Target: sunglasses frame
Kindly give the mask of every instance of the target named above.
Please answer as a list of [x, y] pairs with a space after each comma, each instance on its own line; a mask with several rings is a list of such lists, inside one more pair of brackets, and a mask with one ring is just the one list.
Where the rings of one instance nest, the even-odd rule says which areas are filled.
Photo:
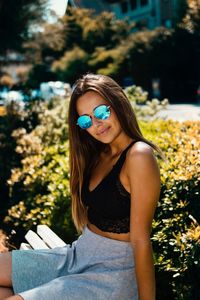
[[[112, 107], [110, 105], [102, 104], [101, 104], [97, 106], [93, 109], [93, 115], [95, 110], [95, 109], [99, 107], [100, 106], [106, 106], [106, 108], [110, 110], [110, 113], [111, 115], [111, 111], [110, 108]], [[86, 116], [90, 117], [90, 118], [92, 122], [92, 116], [88, 114], [84, 114], [80, 116], [79, 116], [77, 120], [82, 116]], [[81, 125], [78, 124], [78, 120], [76, 124], [77, 125], [78, 125], [80, 128], [85, 130], [91, 127], [92, 125], [90, 127], [86, 128], [83, 128], [79, 126]], [[103, 120], [105, 119], [101, 119], [94, 116], [96, 118], [99, 120], [105, 121]]]

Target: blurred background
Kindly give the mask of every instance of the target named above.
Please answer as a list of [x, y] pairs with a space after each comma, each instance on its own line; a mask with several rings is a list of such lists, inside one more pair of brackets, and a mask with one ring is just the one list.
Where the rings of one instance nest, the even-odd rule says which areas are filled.
[[75, 1], [57, 0], [0, 0], [0, 233], [0, 252], [19, 248], [26, 232], [30, 229], [35, 229], [38, 224], [47, 224], [68, 243], [78, 237], [71, 218], [71, 202], [69, 186], [69, 155], [67, 115], [69, 99], [73, 83], [83, 74], [90, 72], [108, 75], [115, 79], [123, 88], [135, 111], [144, 136], [159, 146], [166, 156], [166, 162], [157, 157], [160, 168], [162, 184], [160, 198], [156, 212], [151, 236], [156, 270], [157, 300], [200, 300], [199, 284], [200, 280], [200, 199], [199, 195], [200, 179], [200, 45], [200, 0], [101, 0], [79, 0]]
[[40, 82], [57, 81], [63, 81], [72, 84], [77, 77], [77, 66], [79, 71], [78, 75], [89, 71], [110, 75], [124, 86], [136, 84], [148, 91], [151, 97], [168, 98], [171, 103], [198, 103], [200, 96], [200, 61], [199, 28], [200, 24], [199, 9], [199, 1], [173, 0], [151, 0], [95, 1], [84, 0], [76, 1], [56, 0], [30, 1], [8, 1], [0, 0], [1, 20], [0, 70], [1, 98], [5, 98], [5, 91], [10, 90], [21, 90], [26, 99], [26, 90], [32, 90], [34, 95], [40, 92]]

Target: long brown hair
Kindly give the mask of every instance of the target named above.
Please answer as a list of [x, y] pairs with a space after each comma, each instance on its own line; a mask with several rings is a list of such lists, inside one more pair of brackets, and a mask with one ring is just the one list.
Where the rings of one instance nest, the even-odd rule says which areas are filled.
[[69, 113], [68, 117], [69, 127], [69, 151], [70, 155], [69, 159], [70, 169], [70, 185], [72, 201], [72, 217], [78, 232], [81, 232], [84, 226], [87, 222], [87, 211], [82, 201], [82, 188], [84, 179], [90, 172], [97, 160], [101, 152], [107, 148], [107, 145], [102, 143], [95, 139], [85, 130], [80, 129], [80, 127], [76, 125], [78, 116], [76, 105], [78, 98], [89, 91], [94, 91], [100, 94], [103, 98], [107, 100], [115, 112], [122, 128], [127, 135], [137, 141], [142, 141], [148, 144], [159, 153], [162, 158], [162, 151], [155, 145], [144, 138], [141, 132], [133, 109], [127, 97], [120, 86], [111, 78], [104, 75], [87, 74], [75, 82], [72, 93], [69, 105]]

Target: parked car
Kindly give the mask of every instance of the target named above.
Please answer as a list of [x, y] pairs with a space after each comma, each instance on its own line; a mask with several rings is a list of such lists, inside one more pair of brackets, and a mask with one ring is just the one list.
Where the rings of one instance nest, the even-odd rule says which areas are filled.
[[5, 103], [6, 97], [7, 99], [8, 90], [9, 89], [5, 88], [1, 91], [0, 92], [0, 104], [2, 107]]
[[71, 86], [67, 83], [66, 83], [59, 81], [50, 81], [48, 82], [44, 82], [40, 84], [40, 88], [41, 98], [45, 100], [49, 100], [54, 97], [57, 96], [62, 97], [66, 97], [69, 93], [71, 90]]
[[4, 105], [7, 105], [11, 103], [11, 102], [15, 102], [19, 105], [21, 109], [23, 109], [25, 105], [23, 92], [19, 91], [12, 90], [8, 92], [7, 93], [4, 100]]
[[30, 94], [30, 98], [33, 100], [42, 98], [41, 97], [41, 91], [38, 89], [33, 89], [35, 90], [31, 90]]

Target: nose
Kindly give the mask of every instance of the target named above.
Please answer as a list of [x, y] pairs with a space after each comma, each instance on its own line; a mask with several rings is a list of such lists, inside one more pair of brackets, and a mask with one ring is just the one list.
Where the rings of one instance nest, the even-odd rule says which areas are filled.
[[102, 120], [101, 120], [97, 118], [93, 117], [93, 118], [92, 122], [93, 120], [93, 125], [96, 127], [102, 124]]

